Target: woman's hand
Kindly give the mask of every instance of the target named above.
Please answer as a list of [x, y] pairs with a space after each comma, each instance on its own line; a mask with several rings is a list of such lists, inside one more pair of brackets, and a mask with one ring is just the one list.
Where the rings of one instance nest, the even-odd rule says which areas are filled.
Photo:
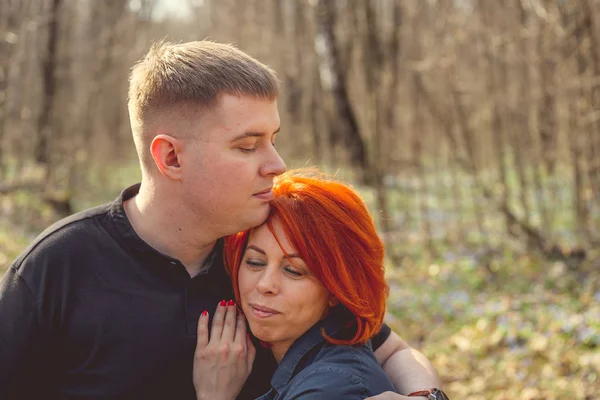
[[235, 399], [250, 374], [255, 356], [255, 350], [246, 331], [246, 322], [244, 316], [238, 313], [234, 301], [227, 302], [223, 301], [216, 308], [209, 337], [208, 326], [209, 316], [205, 310], [200, 317], [197, 332], [197, 345], [194, 358], [193, 375], [194, 385], [198, 399], [218, 399], [226, 400]]

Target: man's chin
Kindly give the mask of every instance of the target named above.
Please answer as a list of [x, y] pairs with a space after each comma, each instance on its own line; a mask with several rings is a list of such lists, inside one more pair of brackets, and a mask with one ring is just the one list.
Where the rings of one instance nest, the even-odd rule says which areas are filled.
[[257, 210], [251, 219], [247, 219], [244, 221], [245, 227], [239, 230], [242, 231], [250, 229], [255, 228], [261, 225], [267, 220], [269, 213], [270, 209], [267, 204], [263, 209]]

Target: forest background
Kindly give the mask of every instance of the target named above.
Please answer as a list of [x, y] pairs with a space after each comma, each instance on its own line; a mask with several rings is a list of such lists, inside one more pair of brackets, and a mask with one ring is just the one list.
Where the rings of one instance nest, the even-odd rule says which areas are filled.
[[140, 180], [125, 107], [129, 68], [158, 40], [179, 41], [205, 39], [232, 43], [276, 69], [283, 84], [279, 103], [282, 126], [278, 148], [290, 168], [315, 165], [353, 183], [367, 199], [386, 245], [390, 293], [387, 323], [434, 362], [452, 399], [600, 399], [600, 0], [28, 0], [0, 0], [0, 274], [43, 228], [64, 216], [113, 199], [125, 187]]

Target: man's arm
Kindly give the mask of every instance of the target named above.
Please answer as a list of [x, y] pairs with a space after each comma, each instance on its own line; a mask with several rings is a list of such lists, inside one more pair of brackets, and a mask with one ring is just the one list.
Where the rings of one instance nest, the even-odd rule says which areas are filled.
[[44, 376], [37, 376], [32, 374], [34, 366], [40, 365], [40, 355], [44, 350], [39, 338], [42, 333], [38, 318], [36, 302], [29, 288], [15, 269], [11, 267], [6, 273], [0, 282], [0, 398], [4, 399], [15, 398], [31, 398], [28, 391], [34, 392], [36, 387], [42, 386]]
[[[406, 394], [419, 390], [436, 387], [441, 388], [441, 382], [434, 368], [427, 358], [418, 351], [410, 347], [402, 338], [392, 331], [389, 336], [374, 352], [375, 356], [387, 375], [395, 386], [399, 393]], [[387, 394], [380, 400], [387, 399], [401, 399], [405, 396]], [[380, 399], [381, 395], [371, 399]]]

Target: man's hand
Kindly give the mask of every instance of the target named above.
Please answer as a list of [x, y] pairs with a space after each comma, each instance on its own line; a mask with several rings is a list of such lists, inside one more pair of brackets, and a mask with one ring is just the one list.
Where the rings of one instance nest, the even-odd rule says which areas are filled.
[[246, 333], [246, 321], [242, 314], [238, 314], [234, 303], [222, 301], [216, 308], [209, 339], [208, 324], [209, 317], [207, 312], [203, 312], [199, 319], [197, 335], [197, 345], [194, 358], [193, 375], [193, 380], [196, 391], [197, 399], [226, 400], [235, 399], [250, 374], [255, 356], [255, 349]]
[[387, 391], [389, 392], [384, 392], [376, 396], [371, 397], [364, 399], [367, 400], [427, 400], [427, 397], [417, 396], [419, 397], [409, 397], [405, 396], [392, 392]]

